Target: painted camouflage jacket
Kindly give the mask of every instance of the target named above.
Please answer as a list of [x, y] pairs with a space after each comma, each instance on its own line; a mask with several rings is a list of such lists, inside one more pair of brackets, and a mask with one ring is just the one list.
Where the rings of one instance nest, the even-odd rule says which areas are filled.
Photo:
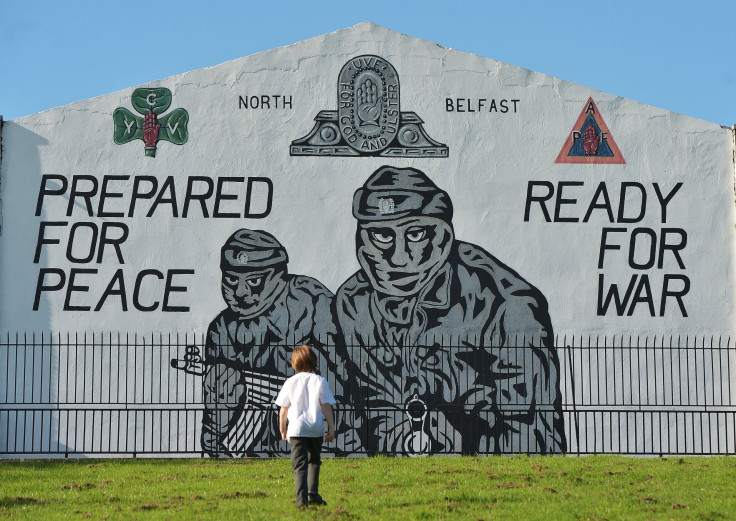
[[499, 453], [522, 452], [552, 453], [566, 451], [559, 385], [559, 362], [553, 342], [553, 332], [545, 297], [512, 270], [478, 246], [456, 241], [446, 263], [414, 299], [396, 299], [376, 294], [362, 270], [357, 272], [338, 289], [335, 301], [341, 347], [337, 355], [344, 360], [345, 401], [356, 411], [351, 420], [356, 436], [369, 453], [390, 452], [422, 453], [426, 452]]
[[205, 405], [202, 428], [202, 446], [206, 452], [244, 453], [248, 455], [266, 455], [271, 451], [288, 452], [287, 443], [281, 440], [274, 400], [286, 378], [292, 374], [289, 358], [294, 346], [307, 343], [319, 352], [323, 372], [329, 372], [326, 346], [334, 342], [335, 327], [331, 310], [333, 295], [326, 287], [313, 278], [297, 275], [287, 275], [287, 285], [271, 307], [262, 314], [251, 319], [242, 319], [228, 308], [223, 311], [211, 322], [207, 333], [204, 357], [203, 401]]

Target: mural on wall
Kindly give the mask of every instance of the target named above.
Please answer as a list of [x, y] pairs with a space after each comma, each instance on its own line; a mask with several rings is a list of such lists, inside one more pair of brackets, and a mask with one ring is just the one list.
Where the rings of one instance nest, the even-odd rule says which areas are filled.
[[324, 346], [334, 344], [334, 326], [331, 313], [333, 294], [314, 278], [287, 273], [288, 254], [276, 238], [264, 231], [241, 229], [231, 235], [222, 248], [220, 261], [222, 296], [228, 306], [209, 324], [203, 359], [192, 345], [185, 360], [172, 360], [172, 366], [196, 374], [203, 375], [203, 399], [205, 408], [202, 423], [201, 444], [204, 451], [213, 456], [240, 454], [255, 456], [288, 451], [287, 445], [281, 439], [278, 423], [278, 415], [273, 403], [285, 379], [291, 375], [289, 355], [294, 345], [307, 343], [319, 352], [323, 371], [328, 359]]
[[416, 454], [438, 452], [565, 452], [566, 446], [559, 388], [559, 366], [546, 299], [538, 290], [479, 246], [455, 240], [452, 222], [453, 209], [450, 197], [418, 169], [385, 166], [378, 169], [354, 195], [352, 214], [358, 221], [356, 252], [361, 269], [341, 285], [333, 302], [333, 294], [314, 278], [287, 274], [288, 253], [272, 235], [262, 231], [239, 230], [228, 239], [221, 252], [222, 296], [228, 305], [208, 328], [204, 358], [192, 347], [184, 360], [171, 360], [174, 367], [203, 376], [204, 413], [201, 438], [203, 450], [213, 456], [238, 454], [255, 455], [287, 451], [280, 438], [274, 399], [286, 377], [291, 346], [307, 342], [320, 351], [322, 368], [335, 376], [335, 395], [350, 411], [340, 415], [339, 450]]
[[413, 157], [448, 157], [448, 147], [430, 138], [422, 126], [423, 122], [415, 112], [401, 112], [399, 78], [394, 67], [383, 57], [372, 55], [363, 55], [350, 59], [340, 71], [337, 84], [337, 100], [338, 110], [321, 110], [315, 118], [316, 124], [309, 134], [292, 142], [290, 148], [290, 155]]
[[337, 318], [346, 362], [346, 391], [358, 407], [355, 428], [367, 452], [509, 452], [513, 451], [558, 452], [566, 449], [559, 385], [559, 363], [553, 343], [553, 333], [545, 296], [511, 269], [478, 246], [455, 239], [452, 222], [453, 208], [450, 197], [418, 169], [382, 166], [354, 194], [353, 215], [357, 219], [356, 252], [361, 269], [340, 287], [336, 295]]
[[[192, 345], [184, 360], [172, 360], [173, 367], [203, 376], [204, 413], [201, 438], [203, 450], [213, 456], [239, 454], [254, 455], [284, 451], [273, 400], [287, 374], [291, 345], [312, 343], [335, 378], [334, 394], [341, 403], [352, 405], [339, 412], [339, 450], [416, 454], [438, 452], [564, 452], [566, 446], [559, 388], [559, 366], [547, 304], [543, 294], [479, 246], [455, 240], [452, 222], [453, 209], [450, 197], [418, 169], [385, 166], [378, 169], [354, 195], [352, 214], [358, 221], [356, 252], [361, 269], [340, 286], [336, 297], [316, 279], [286, 274], [287, 253], [275, 238], [264, 231], [238, 230], [221, 249], [222, 294], [228, 306], [209, 326], [204, 357]], [[291, 155], [359, 155], [447, 157], [447, 147], [428, 138], [416, 114], [400, 111], [399, 78], [392, 64], [378, 56], [362, 55], [345, 63], [338, 78], [338, 111], [321, 111], [311, 134], [291, 143]]]
[[580, 114], [555, 161], [556, 163], [611, 164], [626, 164], [623, 156], [592, 98], [588, 98], [584, 108]]
[[[733, 434], [724, 427], [734, 415], [733, 366], [734, 286], [733, 130], [599, 92], [547, 76], [364, 25], [96, 99], [7, 122], [2, 126], [2, 209], [6, 216], [0, 240], [0, 370], [8, 384], [0, 387], [0, 454], [285, 456], [290, 446], [280, 438], [274, 397], [292, 371], [288, 357], [295, 344], [307, 343], [320, 353], [320, 370], [336, 396], [337, 439], [327, 450], [338, 455], [364, 454], [625, 452], [642, 454], [734, 452]], [[189, 140], [188, 119], [208, 123]]]
[[134, 90], [131, 99], [132, 105], [144, 118], [137, 116], [124, 107], [119, 107], [113, 112], [114, 128], [114, 143], [119, 144], [125, 144], [138, 139], [143, 140], [145, 144], [144, 154], [149, 157], [155, 157], [158, 142], [162, 140], [178, 145], [182, 145], [188, 141], [188, 133], [187, 126], [189, 118], [188, 112], [184, 109], [178, 108], [160, 117], [170, 106], [172, 101], [172, 95], [170, 90], [166, 88], [139, 88]]

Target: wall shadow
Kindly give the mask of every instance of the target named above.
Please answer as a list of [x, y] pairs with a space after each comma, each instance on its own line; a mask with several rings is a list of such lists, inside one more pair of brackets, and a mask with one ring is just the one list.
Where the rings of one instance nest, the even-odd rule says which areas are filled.
[[2, 293], [0, 304], [0, 420], [0, 452], [32, 452], [45, 448], [64, 453], [67, 448], [60, 445], [58, 437], [59, 369], [58, 350], [51, 349], [50, 320], [51, 307], [48, 298], [41, 296], [34, 311], [35, 289], [40, 269], [48, 266], [48, 257], [44, 252], [34, 264], [39, 224], [48, 218], [43, 211], [36, 217], [36, 206], [42, 175], [40, 152], [49, 142], [46, 138], [13, 121], [3, 121], [1, 131], [2, 154], [0, 162], [0, 286]]

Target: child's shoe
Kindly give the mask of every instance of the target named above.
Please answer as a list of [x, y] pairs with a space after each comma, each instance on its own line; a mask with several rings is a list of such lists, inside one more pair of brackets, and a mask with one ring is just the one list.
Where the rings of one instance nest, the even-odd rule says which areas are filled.
[[308, 503], [309, 501], [309, 505], [326, 506], [326, 503], [327, 504], [319, 494], [310, 492], [308, 496], [309, 496]]

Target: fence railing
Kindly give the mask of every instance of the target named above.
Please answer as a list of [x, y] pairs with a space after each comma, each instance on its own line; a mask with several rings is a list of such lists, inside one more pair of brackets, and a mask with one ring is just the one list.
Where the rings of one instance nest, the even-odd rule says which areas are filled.
[[[553, 347], [541, 351], [524, 341], [500, 347], [447, 343], [430, 346], [319, 346], [321, 370], [337, 397], [338, 440], [325, 448], [336, 455], [447, 453], [514, 453], [559, 452], [573, 454], [611, 453], [649, 455], [672, 454], [736, 454], [736, 349], [728, 338], [599, 338], [557, 337]], [[204, 456], [209, 455], [270, 456], [286, 454], [288, 448], [275, 431], [277, 411], [273, 401], [285, 377], [294, 373], [287, 364], [292, 345], [243, 345], [236, 363], [212, 356], [202, 335], [26, 334], [0, 337], [0, 456]]]

